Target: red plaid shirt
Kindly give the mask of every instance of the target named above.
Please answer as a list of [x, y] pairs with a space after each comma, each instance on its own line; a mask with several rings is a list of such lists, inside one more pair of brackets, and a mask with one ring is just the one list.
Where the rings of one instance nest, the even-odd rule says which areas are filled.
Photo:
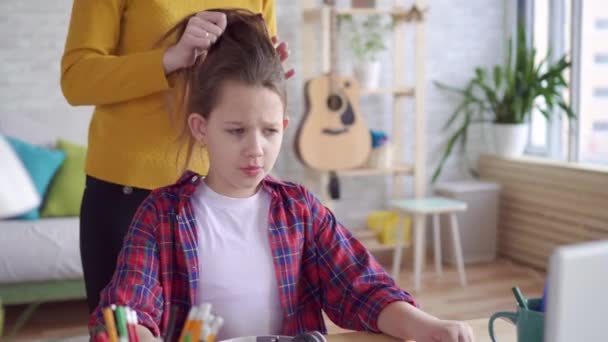
[[[339, 326], [353, 330], [378, 332], [377, 319], [382, 309], [393, 301], [406, 301], [416, 306], [411, 295], [397, 287], [392, 279], [362, 245], [336, 219], [333, 214], [302, 186], [266, 177], [261, 184], [271, 195], [268, 232], [283, 314], [282, 334], [291, 336], [314, 330], [326, 333], [322, 310]], [[137, 210], [125, 239], [112, 280], [101, 293], [100, 304], [90, 318], [89, 327], [94, 330], [103, 325], [102, 308], [112, 304], [129, 306], [137, 312], [139, 323], [147, 327], [157, 336], [168, 328], [170, 307], [177, 307], [176, 327], [182, 327], [191, 306], [196, 303], [199, 280], [205, 274], [199, 274], [197, 246], [197, 230], [190, 200], [201, 179], [199, 175], [188, 171], [176, 184], [153, 191]], [[179, 328], [171, 340], [176, 339]]]

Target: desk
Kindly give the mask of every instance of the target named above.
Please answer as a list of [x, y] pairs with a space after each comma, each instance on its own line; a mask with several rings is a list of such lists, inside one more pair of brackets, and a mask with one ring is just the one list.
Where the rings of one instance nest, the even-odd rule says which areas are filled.
[[[326, 336], [328, 342], [395, 342], [400, 340], [384, 335], [356, 332], [344, 333], [330, 335]], [[516, 342], [516, 333], [515, 326], [506, 322], [503, 320], [497, 320], [495, 323], [495, 334], [499, 342]], [[475, 342], [491, 342], [488, 331], [488, 318], [465, 321], [472, 327], [475, 338]]]
[[[399, 340], [385, 335], [359, 332], [350, 332], [348, 333], [342, 333], [330, 334], [326, 336], [327, 342], [399, 342]], [[503, 320], [497, 320], [495, 323], [495, 332], [499, 342], [516, 342], [516, 333], [514, 325], [509, 324]], [[465, 321], [472, 327], [475, 338], [475, 342], [491, 342], [488, 332], [488, 318]], [[65, 342], [89, 342], [89, 336], [83, 336], [62, 340]], [[56, 341], [56, 339], [49, 340], [47, 342]]]

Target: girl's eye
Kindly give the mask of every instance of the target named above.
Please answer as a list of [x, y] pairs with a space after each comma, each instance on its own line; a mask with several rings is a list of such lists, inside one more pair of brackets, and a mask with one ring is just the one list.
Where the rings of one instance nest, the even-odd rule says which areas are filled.
[[266, 134], [270, 135], [275, 134], [279, 132], [277, 129], [271, 128], [269, 128], [265, 130], [266, 132]]
[[231, 129], [227, 130], [228, 132], [229, 133], [235, 135], [239, 135], [243, 134], [245, 130], [242, 128], [234, 128], [236, 129]]

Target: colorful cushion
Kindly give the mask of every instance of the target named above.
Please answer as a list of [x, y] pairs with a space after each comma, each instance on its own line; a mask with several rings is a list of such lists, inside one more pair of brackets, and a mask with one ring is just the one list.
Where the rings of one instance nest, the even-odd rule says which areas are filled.
[[[10, 137], [6, 137], [9, 143], [24, 165], [28, 172], [40, 197], [43, 198], [47, 192], [50, 183], [54, 176], [65, 159], [66, 155], [63, 151], [50, 149], [40, 146], [34, 145], [18, 139]], [[40, 207], [32, 210], [18, 217], [20, 219], [36, 219], [40, 217]]]
[[57, 173], [51, 184], [43, 206], [41, 216], [46, 217], [79, 216], [80, 206], [85, 185], [85, 174], [84, 170], [86, 151], [86, 147], [74, 144], [60, 139], [57, 144], [57, 148], [65, 152], [66, 156], [65, 161]]

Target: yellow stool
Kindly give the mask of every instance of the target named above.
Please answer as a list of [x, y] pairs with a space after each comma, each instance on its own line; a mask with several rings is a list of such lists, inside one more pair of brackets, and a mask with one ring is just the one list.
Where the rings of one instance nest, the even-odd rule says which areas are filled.
[[[372, 211], [367, 218], [367, 228], [375, 232], [378, 242], [384, 245], [391, 245], [397, 243], [397, 237], [399, 234], [398, 228], [400, 217], [399, 213], [394, 211]], [[410, 240], [411, 222], [411, 218], [407, 215], [403, 220], [402, 224], [400, 225], [403, 231], [403, 244], [409, 244]]]

